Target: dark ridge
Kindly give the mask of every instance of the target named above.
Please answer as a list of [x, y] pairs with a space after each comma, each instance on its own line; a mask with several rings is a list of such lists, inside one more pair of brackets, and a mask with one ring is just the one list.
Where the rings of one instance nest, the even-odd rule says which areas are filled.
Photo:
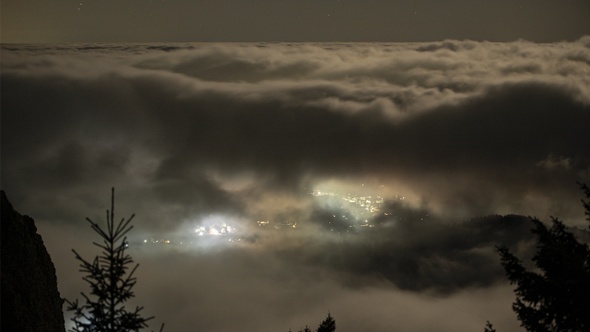
[[32, 218], [20, 214], [16, 211], [8, 200], [4, 191], [1, 191], [1, 296], [2, 306], [1, 315], [2, 331], [34, 332], [39, 331], [54, 332], [65, 332], [65, 327], [62, 306], [62, 301], [58, 289], [55, 268], [39, 234]]

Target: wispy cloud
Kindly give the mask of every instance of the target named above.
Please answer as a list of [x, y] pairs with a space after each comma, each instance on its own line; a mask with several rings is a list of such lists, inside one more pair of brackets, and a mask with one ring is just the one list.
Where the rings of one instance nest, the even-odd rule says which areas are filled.
[[[85, 215], [100, 220], [109, 186], [117, 187], [119, 205], [138, 214], [137, 234], [178, 234], [214, 215], [227, 216], [257, 241], [243, 250], [226, 249], [212, 254], [167, 251], [159, 254], [136, 252], [145, 261], [148, 297], [174, 296], [178, 304], [173, 311], [151, 303], [182, 327], [196, 324], [202, 329], [262, 329], [252, 317], [269, 319], [268, 329], [286, 328], [315, 323], [307, 319], [312, 311], [321, 316], [333, 304], [345, 317], [355, 311], [345, 301], [369, 301], [362, 315], [366, 320], [383, 315], [382, 302], [398, 296], [419, 307], [431, 302], [450, 304], [475, 300], [479, 295], [497, 298], [502, 276], [492, 245], [501, 240], [526, 249], [526, 225], [494, 228], [484, 221], [460, 223], [488, 214], [558, 215], [573, 223], [583, 220], [575, 181], [590, 179], [590, 157], [587, 125], [590, 121], [590, 46], [587, 36], [575, 42], [550, 44], [455, 41], [395, 44], [176, 44], [146, 45], [112, 44], [44, 46], [2, 45], [2, 185], [19, 211], [32, 215], [49, 235], [46, 242], [56, 253], [71, 245], [58, 240], [60, 230], [77, 237]], [[379, 232], [358, 232], [351, 238], [334, 237], [322, 226], [338, 207], [319, 205], [309, 193], [321, 187], [344, 193], [359, 190], [380, 189], [385, 208], [398, 212], [398, 216], [381, 215]], [[289, 216], [305, 226], [295, 232], [263, 232], [256, 228], [258, 218], [278, 220]], [[209, 304], [225, 300], [243, 325], [233, 325], [221, 318], [226, 312]], [[59, 274], [75, 273], [74, 260], [66, 254], [56, 257]], [[415, 224], [401, 222], [399, 214], [430, 216], [428, 222]], [[483, 327], [485, 308], [478, 306], [471, 308], [479, 320], [463, 326]], [[381, 329], [378, 323], [356, 322], [343, 318], [350, 327]], [[190, 275], [197, 279], [188, 293], [177, 287]], [[407, 324], [409, 330], [421, 329], [428, 322], [412, 319]], [[179, 269], [180, 273], [157, 277], [157, 269]], [[73, 294], [76, 284], [59, 285], [66, 294]], [[275, 299], [283, 305], [261, 315]], [[204, 310], [197, 324], [189, 312]], [[237, 285], [237, 276], [247, 279], [248, 288]], [[464, 292], [478, 287], [483, 294], [472, 296]], [[254, 306], [243, 302], [259, 295]], [[404, 194], [403, 204], [393, 197]]]

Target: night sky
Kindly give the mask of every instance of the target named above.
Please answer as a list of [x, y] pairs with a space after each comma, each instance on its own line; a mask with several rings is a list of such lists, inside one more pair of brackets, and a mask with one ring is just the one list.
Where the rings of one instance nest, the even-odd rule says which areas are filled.
[[266, 0], [235, 1], [225, 0], [134, 0], [74, 1], [4, 0], [2, 4], [2, 42], [116, 42], [241, 41], [362, 41], [432, 41], [444, 39], [466, 39], [500, 41], [523, 39], [539, 42], [574, 40], [589, 32], [590, 3], [584, 0], [555, 1], [551, 0], [474, 1], [456, 0], [406, 0], [400, 1], [378, 0], [359, 1], [351, 0], [292, 0], [288, 1]]
[[511, 310], [512, 288], [504, 277], [494, 245], [507, 244], [525, 258], [534, 248], [526, 224], [493, 215], [558, 216], [569, 226], [585, 225], [577, 181], [590, 183], [590, 4], [586, 1], [177, 1], [8, 1], [2, 1], [1, 100], [1, 186], [17, 211], [33, 217], [56, 267], [61, 295], [71, 300], [86, 290], [71, 248], [88, 257], [97, 254], [90, 242], [97, 240], [84, 217], [102, 222], [110, 201], [110, 188], [115, 186], [118, 219], [136, 213], [128, 251], [139, 264], [135, 303], [145, 306], [146, 316], [156, 315], [153, 326], [165, 321], [168, 331], [297, 331], [308, 325], [314, 329], [329, 312], [336, 320], [338, 331], [481, 331], [488, 319], [500, 331], [516, 330], [519, 324]]

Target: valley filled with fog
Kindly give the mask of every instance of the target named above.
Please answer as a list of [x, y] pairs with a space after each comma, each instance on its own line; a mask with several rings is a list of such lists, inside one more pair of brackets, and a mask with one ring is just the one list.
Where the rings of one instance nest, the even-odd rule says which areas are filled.
[[56, 267], [61, 296], [71, 299], [86, 291], [71, 248], [90, 258], [96, 254], [95, 236], [84, 218], [103, 222], [111, 186], [116, 188], [117, 219], [136, 213], [129, 239], [129, 252], [139, 264], [135, 303], [142, 305], [147, 316], [155, 315], [154, 326], [165, 321], [167, 331], [298, 331], [306, 325], [317, 326], [330, 311], [340, 331], [480, 331], [489, 319], [499, 331], [514, 330], [520, 325], [510, 307], [514, 297], [494, 246], [505, 244], [522, 257], [530, 257], [535, 247], [526, 215], [546, 220], [555, 215], [574, 228], [585, 223], [577, 182], [590, 180], [590, 36], [573, 41], [548, 43], [455, 41], [408, 43], [143, 43], [2, 44], [2, 187], [17, 210], [33, 217]]

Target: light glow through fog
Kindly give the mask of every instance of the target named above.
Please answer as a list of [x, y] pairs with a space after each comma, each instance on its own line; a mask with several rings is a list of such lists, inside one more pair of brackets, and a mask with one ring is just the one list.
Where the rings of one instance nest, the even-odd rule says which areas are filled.
[[[513, 298], [493, 246], [506, 241], [528, 253], [529, 225], [513, 218], [500, 219], [499, 215], [533, 215], [544, 221], [556, 215], [570, 224], [587, 226], [575, 181], [588, 178], [590, 105], [590, 37], [579, 37], [566, 42], [536, 43], [523, 40], [501, 43], [466, 40], [448, 40], [408, 43], [225, 43], [2, 45], [2, 188], [18, 211], [33, 217], [56, 266], [61, 296], [74, 299], [85, 286], [71, 250], [90, 251], [93, 235], [83, 217], [102, 221], [111, 185], [117, 187], [117, 216], [136, 214], [128, 248], [139, 264], [137, 300], [152, 315], [175, 331], [294, 331], [319, 322], [329, 310], [338, 321], [338, 331], [480, 331], [488, 319], [501, 331], [514, 331], [519, 325], [510, 309]], [[494, 228], [497, 222], [516, 226]]]

